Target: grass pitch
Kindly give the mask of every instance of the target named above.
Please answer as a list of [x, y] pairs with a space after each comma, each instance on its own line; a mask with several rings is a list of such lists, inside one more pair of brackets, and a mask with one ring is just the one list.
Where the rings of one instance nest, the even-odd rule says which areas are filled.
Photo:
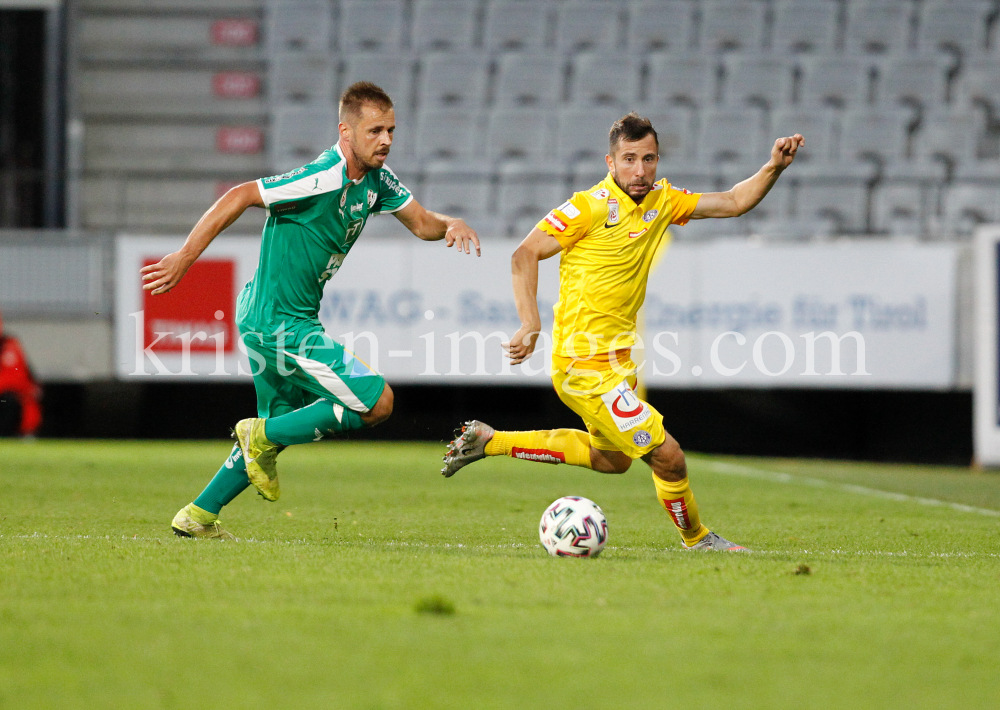
[[[622, 477], [510, 460], [486, 460], [445, 481], [436, 473], [444, 446], [339, 442], [292, 448], [281, 456], [283, 499], [273, 505], [247, 492], [224, 511], [223, 522], [241, 542], [178, 540], [168, 530], [173, 513], [195, 496], [228, 453], [228, 443], [45, 442], [0, 442], [0, 708], [11, 708], [357, 708], [361, 709], [754, 708], [990, 708], [1000, 704], [1000, 516], [1000, 476], [957, 469], [689, 456], [691, 475], [704, 519], [716, 531], [756, 550], [753, 555], [685, 553], [655, 499], [647, 468], [640, 463]], [[538, 545], [537, 523], [548, 502], [567, 494], [584, 495], [600, 503], [609, 518], [610, 546], [597, 560], [550, 559]]]

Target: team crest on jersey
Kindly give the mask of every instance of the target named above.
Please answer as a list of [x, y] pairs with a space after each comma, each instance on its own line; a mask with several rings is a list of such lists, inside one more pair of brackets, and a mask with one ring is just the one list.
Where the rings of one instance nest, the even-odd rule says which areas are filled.
[[609, 198], [607, 201], [608, 207], [608, 215], [607, 224], [608, 226], [616, 224], [619, 220], [619, 207], [617, 199], [613, 198]]
[[643, 214], [642, 218], [644, 222], [650, 223], [655, 219], [658, 214], [658, 209], [652, 209]]
[[649, 407], [643, 402], [638, 397], [631, 388], [627, 380], [623, 380], [617, 387], [600, 396], [620, 432], [627, 432], [648, 418], [651, 414]]
[[340, 200], [340, 208], [344, 208], [346, 204], [347, 194], [347, 190], [345, 189], [342, 193]]
[[607, 198], [610, 194], [609, 190], [601, 188], [591, 193], [591, 196], [599, 200]]
[[377, 194], [373, 190], [369, 189], [367, 194], [368, 208], [372, 208], [377, 200]]

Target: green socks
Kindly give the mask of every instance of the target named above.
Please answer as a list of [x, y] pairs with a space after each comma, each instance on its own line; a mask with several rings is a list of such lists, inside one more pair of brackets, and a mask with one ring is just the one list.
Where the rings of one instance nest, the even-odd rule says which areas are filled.
[[242, 452], [237, 443], [224, 464], [207, 486], [194, 502], [196, 506], [210, 513], [218, 515], [222, 507], [226, 505], [250, 485]]
[[320, 440], [329, 435], [363, 428], [365, 424], [358, 413], [325, 399], [320, 399], [312, 404], [283, 415], [267, 419], [265, 425], [265, 437], [274, 444], [289, 445], [307, 443]]

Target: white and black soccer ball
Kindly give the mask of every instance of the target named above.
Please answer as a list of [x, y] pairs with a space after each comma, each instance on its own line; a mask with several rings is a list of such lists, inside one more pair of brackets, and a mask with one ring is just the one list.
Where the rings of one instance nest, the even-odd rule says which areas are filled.
[[541, 543], [550, 555], [564, 557], [597, 557], [605, 547], [608, 537], [608, 530], [606, 517], [600, 507], [590, 500], [582, 497], [568, 496], [556, 500], [547, 508], [540, 521], [539, 532]]

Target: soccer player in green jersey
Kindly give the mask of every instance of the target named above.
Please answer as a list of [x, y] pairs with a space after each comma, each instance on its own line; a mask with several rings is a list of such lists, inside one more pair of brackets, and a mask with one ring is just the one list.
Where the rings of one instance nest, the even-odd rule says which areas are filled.
[[463, 220], [425, 210], [385, 164], [393, 138], [395, 121], [391, 98], [381, 89], [366, 81], [349, 86], [339, 101], [339, 142], [307, 165], [287, 173], [236, 186], [219, 199], [196, 224], [182, 248], [143, 270], [144, 289], [160, 295], [172, 289], [213, 239], [251, 206], [264, 207], [267, 213], [257, 271], [238, 297], [237, 323], [253, 367], [259, 417], [242, 420], [235, 425], [236, 446], [204, 491], [171, 521], [175, 534], [187, 537], [232, 538], [217, 522], [220, 510], [251, 484], [270, 502], [280, 497], [275, 458], [285, 446], [321, 440], [331, 435], [378, 424], [392, 414], [393, 393], [382, 377], [326, 334], [317, 316], [324, 285], [337, 271], [371, 215], [392, 213], [422, 241], [442, 240], [466, 254], [481, 253], [477, 235]]

